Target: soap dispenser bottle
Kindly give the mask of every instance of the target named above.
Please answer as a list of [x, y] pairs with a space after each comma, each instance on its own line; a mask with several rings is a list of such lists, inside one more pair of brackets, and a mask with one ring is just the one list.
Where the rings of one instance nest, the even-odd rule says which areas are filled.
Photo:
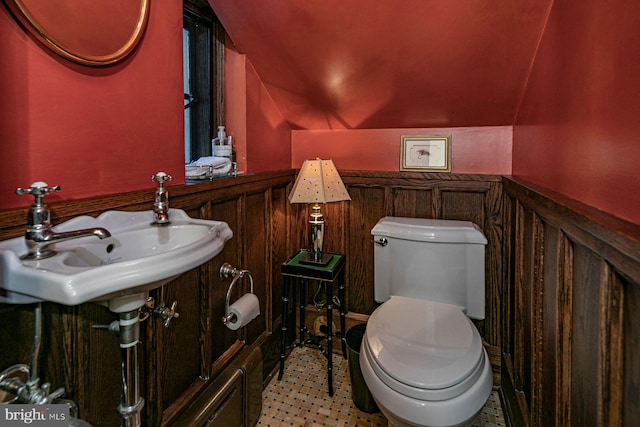
[[215, 155], [216, 146], [220, 145], [224, 145], [226, 137], [225, 128], [225, 126], [218, 126], [218, 130], [217, 137], [213, 139], [212, 140], [212, 153], [214, 153]]
[[225, 126], [218, 126], [218, 136], [219, 144], [221, 145], [225, 145], [226, 141], [226, 139]]

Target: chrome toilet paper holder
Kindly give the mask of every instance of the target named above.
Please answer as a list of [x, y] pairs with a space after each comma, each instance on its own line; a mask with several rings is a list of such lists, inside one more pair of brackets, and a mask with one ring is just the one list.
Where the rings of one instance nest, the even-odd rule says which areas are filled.
[[245, 275], [249, 277], [250, 283], [250, 292], [254, 294], [254, 285], [252, 276], [249, 270], [241, 270], [232, 266], [228, 263], [224, 263], [221, 267], [219, 273], [220, 278], [223, 279], [233, 277], [226, 293], [225, 302], [225, 313], [222, 319], [223, 324], [228, 325], [229, 322], [235, 322], [236, 318], [235, 313], [229, 313], [230, 299], [231, 293], [234, 286], [239, 279], [244, 278]]

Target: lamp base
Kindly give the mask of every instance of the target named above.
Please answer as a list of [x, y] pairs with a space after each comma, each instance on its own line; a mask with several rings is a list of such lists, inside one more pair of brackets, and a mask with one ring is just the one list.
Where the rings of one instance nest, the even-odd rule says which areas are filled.
[[315, 260], [313, 252], [306, 252], [304, 256], [300, 258], [299, 263], [302, 264], [316, 266], [321, 266], [323, 267], [329, 264], [332, 259], [333, 255], [328, 253], [321, 252], [320, 255], [319, 260]]

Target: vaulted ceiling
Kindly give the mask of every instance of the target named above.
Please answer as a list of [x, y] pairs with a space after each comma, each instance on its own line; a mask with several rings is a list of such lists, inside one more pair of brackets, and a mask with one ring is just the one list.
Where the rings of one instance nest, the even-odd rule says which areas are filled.
[[542, 32], [553, 0], [208, 0], [239, 52], [245, 54], [292, 129], [379, 129], [383, 128], [485, 126], [513, 124]]

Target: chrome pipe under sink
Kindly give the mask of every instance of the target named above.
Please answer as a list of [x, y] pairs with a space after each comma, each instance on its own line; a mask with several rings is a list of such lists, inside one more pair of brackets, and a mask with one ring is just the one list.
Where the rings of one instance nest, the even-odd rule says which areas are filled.
[[141, 427], [141, 411], [144, 405], [144, 399], [140, 394], [138, 360], [138, 347], [140, 331], [139, 316], [139, 310], [135, 310], [119, 314], [119, 323], [118, 334], [120, 339], [121, 357], [122, 395], [118, 411], [122, 419], [121, 427]]

